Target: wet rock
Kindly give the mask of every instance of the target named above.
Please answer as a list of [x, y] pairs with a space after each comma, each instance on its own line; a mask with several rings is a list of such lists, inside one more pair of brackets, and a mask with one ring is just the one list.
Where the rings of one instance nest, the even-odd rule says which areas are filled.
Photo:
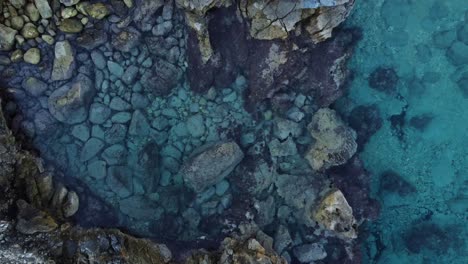
[[256, 201], [254, 205], [255, 209], [257, 210], [257, 214], [255, 218], [255, 222], [260, 226], [258, 227], [264, 227], [272, 223], [275, 219], [276, 211], [275, 200], [273, 196], [269, 196], [266, 200], [262, 201]]
[[98, 103], [94, 103], [90, 105], [89, 116], [89, 120], [91, 123], [98, 124], [102, 124], [110, 117], [111, 113], [111, 109], [108, 107], [102, 104]]
[[139, 71], [138, 67], [134, 65], [130, 65], [125, 71], [122, 77], [122, 81], [129, 85], [134, 83], [135, 79], [137, 76]]
[[193, 189], [198, 193], [217, 183], [230, 174], [235, 167], [240, 163], [244, 156], [243, 152], [235, 142], [216, 142], [218, 143], [208, 144], [201, 147], [192, 153], [193, 157], [185, 163], [181, 169], [181, 172], [187, 185]]
[[187, 119], [187, 128], [192, 137], [196, 138], [199, 137], [203, 136], [205, 132], [205, 128], [204, 121], [203, 117], [201, 115], [197, 114], [192, 116]]
[[25, 5], [26, 1], [24, 0], [9, 0], [10, 4], [16, 8], [16, 9], [20, 9]]
[[88, 126], [84, 124], [80, 124], [73, 127], [71, 133], [73, 136], [84, 142], [88, 140], [90, 135], [89, 127]]
[[302, 128], [298, 123], [285, 119], [280, 118], [276, 120], [275, 119], [274, 134], [279, 140], [284, 140], [290, 136], [294, 137], [295, 138], [299, 137], [302, 133]]
[[88, 116], [88, 109], [93, 97], [95, 93], [93, 82], [86, 76], [80, 73], [73, 81], [55, 90], [50, 96], [48, 102], [49, 111], [58, 121], [68, 124], [76, 124], [85, 121]]
[[108, 36], [106, 31], [105, 30], [97, 29], [90, 28], [85, 30], [81, 33], [79, 37], [76, 38], [76, 42], [78, 46], [82, 47], [88, 50], [92, 50], [108, 42]]
[[77, 4], [81, 1], [79, 0], [60, 0], [60, 4], [61, 3], [66, 6], [72, 6]]
[[340, 118], [335, 111], [328, 108], [322, 108], [317, 111], [312, 118], [311, 123], [307, 126], [311, 135], [316, 141], [312, 146], [306, 156], [307, 159], [314, 170], [324, 170], [333, 166], [342, 165], [353, 156], [357, 149], [356, 138], [357, 137], [356, 132], [347, 126]]
[[297, 247], [293, 249], [294, 255], [300, 262], [305, 263], [310, 263], [314, 261], [321, 260], [327, 257], [327, 254], [322, 245], [321, 245], [317, 243], [312, 243], [314, 244], [305, 244]]
[[390, 93], [394, 92], [396, 89], [399, 78], [394, 69], [392, 68], [379, 66], [379, 67], [374, 70], [370, 75], [368, 80], [369, 86], [380, 91]]
[[11, 27], [16, 30], [21, 30], [23, 28], [24, 24], [24, 20], [22, 16], [16, 16], [12, 18], [11, 19]]
[[114, 123], [126, 123], [130, 121], [132, 119], [132, 115], [130, 113], [126, 112], [119, 112], [112, 116], [111, 121]]
[[337, 236], [343, 239], [353, 239], [357, 237], [357, 226], [356, 221], [353, 215], [353, 211], [341, 191], [336, 189], [331, 191], [327, 194], [324, 197], [318, 206], [315, 210], [313, 214], [313, 218], [320, 224], [329, 230], [334, 231]]
[[133, 192], [133, 177], [131, 172], [128, 167], [122, 166], [112, 166], [108, 168], [106, 182], [110, 189], [120, 197], [123, 198], [129, 197]]
[[50, 134], [55, 132], [55, 130], [57, 127], [57, 121], [48, 111], [44, 109], [40, 109], [34, 116], [34, 125], [35, 123], [36, 133], [37, 133], [41, 135], [50, 135]]
[[96, 179], [103, 179], [106, 177], [107, 173], [107, 167], [105, 162], [101, 160], [97, 160], [88, 164], [87, 169], [90, 176]]
[[0, 24], [0, 51], [7, 51], [11, 50], [14, 46], [15, 41], [15, 37], [17, 33], [17, 31], [13, 29], [2, 24]]
[[277, 139], [273, 139], [273, 140], [269, 142], [268, 146], [270, 151], [270, 155], [273, 157], [284, 157], [293, 155], [297, 154], [297, 150], [296, 145], [293, 139], [289, 138], [283, 142], [281, 142]]
[[446, 54], [446, 55], [452, 63], [453, 65], [458, 66], [466, 64], [468, 64], [468, 45], [464, 44], [463, 42], [457, 41], [450, 46], [450, 47]]
[[149, 105], [149, 99], [145, 96], [139, 93], [133, 93], [132, 96], [131, 100], [131, 104], [134, 109], [140, 109], [144, 108]]
[[79, 200], [78, 196], [75, 192], [71, 191], [67, 193], [67, 198], [66, 196], [65, 201], [62, 207], [64, 217], [68, 217], [72, 216], [78, 211], [79, 207]]
[[81, 151], [80, 158], [81, 161], [84, 162], [89, 160], [96, 156], [103, 148], [105, 145], [103, 141], [99, 139], [95, 138], [91, 138], [86, 142]]
[[33, 39], [39, 36], [39, 33], [35, 25], [31, 23], [26, 23], [22, 29], [21, 31], [21, 35], [26, 39]]
[[123, 67], [118, 63], [113, 61], [107, 61], [107, 65], [108, 69], [111, 74], [120, 78], [123, 75], [124, 71]]
[[106, 67], [106, 61], [104, 57], [101, 52], [97, 50], [93, 50], [91, 53], [91, 58], [94, 64], [97, 68], [102, 70], [103, 69]]
[[37, 64], [40, 62], [41, 56], [40, 50], [37, 48], [29, 48], [25, 53], [23, 57], [24, 61], [31, 64]]
[[182, 76], [183, 71], [172, 64], [163, 60], [157, 60], [151, 69], [142, 76], [140, 81], [142, 86], [149, 92], [151, 92], [158, 96], [163, 96], [168, 95], [171, 91], [178, 83]]
[[44, 82], [34, 77], [29, 77], [25, 79], [24, 79], [22, 83], [22, 88], [26, 90], [29, 94], [35, 97], [37, 97], [43, 94], [48, 88], [47, 84]]
[[28, 3], [26, 6], [25, 12], [27, 16], [32, 20], [30, 21], [36, 22], [40, 19], [40, 15], [38, 10], [34, 4], [32, 3]]
[[52, 17], [52, 10], [47, 0], [34, 0], [36, 6], [42, 18], [46, 19]]
[[23, 200], [18, 200], [17, 203], [18, 210], [17, 223], [16, 228], [20, 233], [29, 235], [32, 234], [46, 232], [50, 232], [59, 227], [52, 217], [41, 211], [35, 208]]
[[154, 15], [164, 4], [164, 0], [142, 0], [137, 2], [135, 8], [133, 16], [133, 20], [141, 31], [150, 31], [154, 23], [153, 18], [154, 20]]
[[103, 3], [95, 3], [87, 6], [85, 8], [86, 11], [89, 16], [95, 19], [100, 20], [104, 18], [110, 14], [110, 11], [108, 7]]
[[112, 110], [121, 111], [125, 111], [130, 109], [131, 107], [131, 105], [127, 102], [121, 98], [119, 97], [114, 97], [111, 101], [109, 106]]
[[77, 19], [73, 18], [70, 18], [62, 20], [58, 28], [63, 32], [66, 33], [71, 33], [69, 34], [77, 33], [81, 32], [83, 29], [83, 24]]
[[146, 118], [142, 112], [138, 110], [136, 110], [133, 114], [129, 129], [129, 133], [130, 135], [139, 136], [146, 136], [149, 134], [150, 130], [150, 126]]
[[66, 41], [60, 41], [55, 44], [53, 69], [52, 71], [51, 80], [55, 81], [62, 80], [66, 80], [71, 78], [74, 72], [76, 63], [74, 55], [74, 51], [70, 43]]
[[306, 207], [306, 205], [315, 200], [317, 195], [318, 191], [316, 186], [318, 186], [317, 181], [313, 182], [308, 178], [303, 175], [295, 176], [297, 175], [277, 174], [274, 178], [274, 182], [277, 189], [277, 194], [285, 200], [285, 204], [293, 208], [302, 209]]
[[112, 36], [111, 44], [113, 48], [123, 52], [130, 52], [139, 44], [141, 36], [141, 34], [139, 31], [132, 27], [127, 27], [120, 32]]
[[157, 208], [157, 204], [151, 202], [147, 197], [135, 195], [124, 199], [120, 200], [120, 208], [121, 212], [133, 218], [140, 219], [149, 219], [154, 218], [162, 213], [160, 208]]
[[106, 161], [108, 165], [114, 165], [121, 164], [125, 162], [127, 157], [127, 149], [122, 145], [116, 144], [111, 146], [104, 150], [102, 154], [102, 158]]
[[106, 129], [104, 133], [104, 137], [105, 141], [109, 144], [113, 144], [118, 143], [124, 140], [126, 136], [127, 132], [127, 126], [120, 124], [113, 124], [110, 128]]

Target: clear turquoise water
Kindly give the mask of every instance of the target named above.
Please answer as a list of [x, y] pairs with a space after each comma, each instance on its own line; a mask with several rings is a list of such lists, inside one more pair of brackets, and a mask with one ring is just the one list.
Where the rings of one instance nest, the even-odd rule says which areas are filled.
[[[338, 103], [343, 113], [349, 113], [354, 106], [377, 104], [384, 122], [381, 129], [373, 136], [360, 154], [367, 168], [373, 175], [373, 196], [379, 200], [382, 206], [380, 218], [368, 226], [370, 235], [363, 245], [366, 255], [364, 263], [468, 263], [468, 226], [468, 95], [456, 84], [462, 74], [468, 72], [468, 65], [464, 62], [453, 63], [447, 56], [450, 52], [445, 48], [436, 47], [435, 36], [442, 31], [449, 31], [443, 40], [452, 46], [457, 40], [457, 30], [468, 23], [468, 2], [464, 0], [435, 1], [431, 0], [362, 0], [357, 2], [352, 16], [348, 21], [348, 26], [362, 27], [363, 35], [350, 66], [355, 75], [348, 95]], [[383, 92], [370, 87], [368, 81], [370, 74], [379, 66], [392, 67], [399, 77], [395, 91]], [[400, 115], [404, 120], [399, 131], [393, 128], [390, 120], [393, 115]], [[389, 184], [389, 170], [400, 176], [399, 180]], [[417, 117], [425, 121], [425, 127], [415, 127]], [[465, 50], [457, 55], [456, 59], [468, 56]]]

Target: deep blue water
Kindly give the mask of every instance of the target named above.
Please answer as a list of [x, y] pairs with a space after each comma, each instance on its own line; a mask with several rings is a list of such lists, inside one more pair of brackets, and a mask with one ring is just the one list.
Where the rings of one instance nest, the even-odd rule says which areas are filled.
[[354, 107], [376, 105], [380, 112], [384, 124], [364, 148], [360, 155], [372, 176], [373, 195], [382, 205], [380, 218], [368, 226], [372, 234], [362, 246], [367, 253], [365, 263], [468, 263], [467, 223], [468, 217], [468, 38], [468, 3], [463, 0], [433, 1], [397, 0], [380, 0], [372, 1], [360, 0], [346, 25], [360, 27], [364, 33], [350, 65], [354, 75], [348, 95], [339, 102], [340, 109], [346, 116]]

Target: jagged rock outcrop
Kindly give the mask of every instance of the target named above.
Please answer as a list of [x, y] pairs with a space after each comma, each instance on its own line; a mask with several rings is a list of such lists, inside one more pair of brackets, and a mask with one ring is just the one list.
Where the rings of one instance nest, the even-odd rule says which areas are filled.
[[343, 194], [340, 190], [336, 189], [331, 191], [325, 195], [315, 210], [313, 214], [313, 218], [321, 225], [327, 229], [332, 231], [339, 237], [345, 239], [353, 239], [357, 237], [357, 226], [356, 221], [353, 215], [353, 211]]
[[247, 106], [253, 106], [262, 101], [271, 98], [280, 91], [293, 89], [312, 94], [317, 104], [327, 106], [339, 97], [348, 74], [345, 65], [354, 44], [359, 35], [356, 31], [340, 31], [334, 39], [326, 41], [331, 35], [331, 30], [346, 18], [355, 1], [329, 1], [327, 6], [306, 4], [305, 1], [241, 1], [233, 4], [229, 1], [206, 1], [201, 7], [181, 0], [178, 6], [185, 10], [188, 33], [187, 52], [188, 58], [188, 72], [191, 88], [196, 91], [204, 92], [212, 86], [223, 87], [231, 83], [239, 73], [243, 73], [250, 80], [247, 95]]

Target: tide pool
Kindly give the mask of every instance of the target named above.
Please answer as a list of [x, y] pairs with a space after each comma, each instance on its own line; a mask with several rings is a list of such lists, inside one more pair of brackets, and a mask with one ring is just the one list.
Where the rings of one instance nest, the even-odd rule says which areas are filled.
[[383, 121], [382, 126], [370, 139], [359, 155], [372, 175], [372, 194], [382, 205], [380, 218], [363, 228], [371, 234], [362, 245], [365, 255], [363, 263], [468, 263], [467, 225], [468, 213], [468, 68], [468, 3], [463, 0], [435, 1], [389, 0], [364, 1], [356, 3], [352, 16], [348, 19], [347, 26], [362, 28], [363, 36], [349, 65], [354, 74], [348, 93], [337, 105], [343, 115], [348, 115], [357, 106], [377, 106]]

